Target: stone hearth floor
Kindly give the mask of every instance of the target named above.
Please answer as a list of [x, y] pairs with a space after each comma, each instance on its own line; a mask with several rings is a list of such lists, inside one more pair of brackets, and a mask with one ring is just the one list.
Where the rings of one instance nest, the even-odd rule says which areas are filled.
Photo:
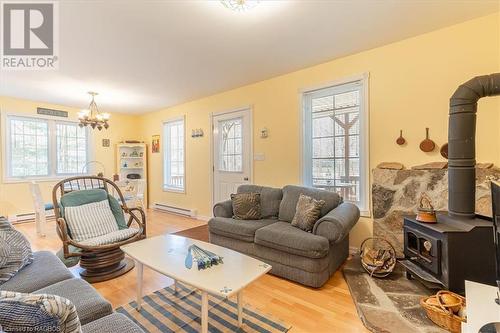
[[343, 269], [343, 273], [349, 287], [359, 315], [365, 326], [373, 332], [416, 333], [444, 333], [448, 332], [435, 325], [427, 317], [419, 302], [422, 297], [431, 295], [432, 291], [424, 287], [420, 282], [406, 279], [404, 269], [398, 263], [395, 270], [390, 276], [382, 279], [370, 277], [362, 268], [359, 256], [355, 256], [346, 263]]

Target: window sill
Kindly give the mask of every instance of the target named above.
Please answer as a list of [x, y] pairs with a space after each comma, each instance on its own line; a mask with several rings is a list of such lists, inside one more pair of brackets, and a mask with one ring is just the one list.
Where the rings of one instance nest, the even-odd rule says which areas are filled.
[[186, 193], [185, 189], [173, 188], [167, 187], [163, 187], [163, 192], [168, 192], [180, 194], [184, 194]]

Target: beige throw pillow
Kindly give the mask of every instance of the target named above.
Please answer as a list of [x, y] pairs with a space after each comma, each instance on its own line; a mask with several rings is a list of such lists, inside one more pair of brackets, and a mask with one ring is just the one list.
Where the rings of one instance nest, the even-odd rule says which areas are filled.
[[325, 200], [317, 200], [305, 195], [301, 194], [296, 206], [296, 211], [291, 224], [296, 227], [308, 232], [312, 231], [315, 222], [319, 219], [323, 205], [325, 204]]
[[250, 220], [257, 220], [261, 218], [261, 214], [260, 193], [240, 193], [238, 194], [231, 194], [231, 197], [233, 209], [233, 219]]

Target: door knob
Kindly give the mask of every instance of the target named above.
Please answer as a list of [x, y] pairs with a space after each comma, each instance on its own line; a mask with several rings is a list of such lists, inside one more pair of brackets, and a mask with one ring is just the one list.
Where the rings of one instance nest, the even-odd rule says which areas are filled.
[[248, 181], [250, 179], [248, 177], [244, 177], [244, 181]]

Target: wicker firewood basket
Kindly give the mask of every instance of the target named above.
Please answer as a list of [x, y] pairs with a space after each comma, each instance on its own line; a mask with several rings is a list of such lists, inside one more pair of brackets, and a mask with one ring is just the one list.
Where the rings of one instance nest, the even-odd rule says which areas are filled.
[[379, 278], [385, 277], [392, 273], [395, 267], [397, 259], [396, 258], [396, 251], [390, 242], [383, 238], [372, 237], [364, 240], [360, 247], [360, 255], [361, 263], [366, 272], [371, 276]]
[[[464, 310], [466, 306], [466, 299], [459, 295], [449, 291], [442, 290], [433, 296], [423, 298], [420, 300], [420, 304], [424, 309], [429, 319], [439, 326], [454, 333], [461, 333], [461, 323], [466, 321], [465, 316], [461, 317], [456, 313]], [[446, 295], [452, 295], [457, 301], [453, 303], [449, 303], [445, 304], [441, 298]]]

